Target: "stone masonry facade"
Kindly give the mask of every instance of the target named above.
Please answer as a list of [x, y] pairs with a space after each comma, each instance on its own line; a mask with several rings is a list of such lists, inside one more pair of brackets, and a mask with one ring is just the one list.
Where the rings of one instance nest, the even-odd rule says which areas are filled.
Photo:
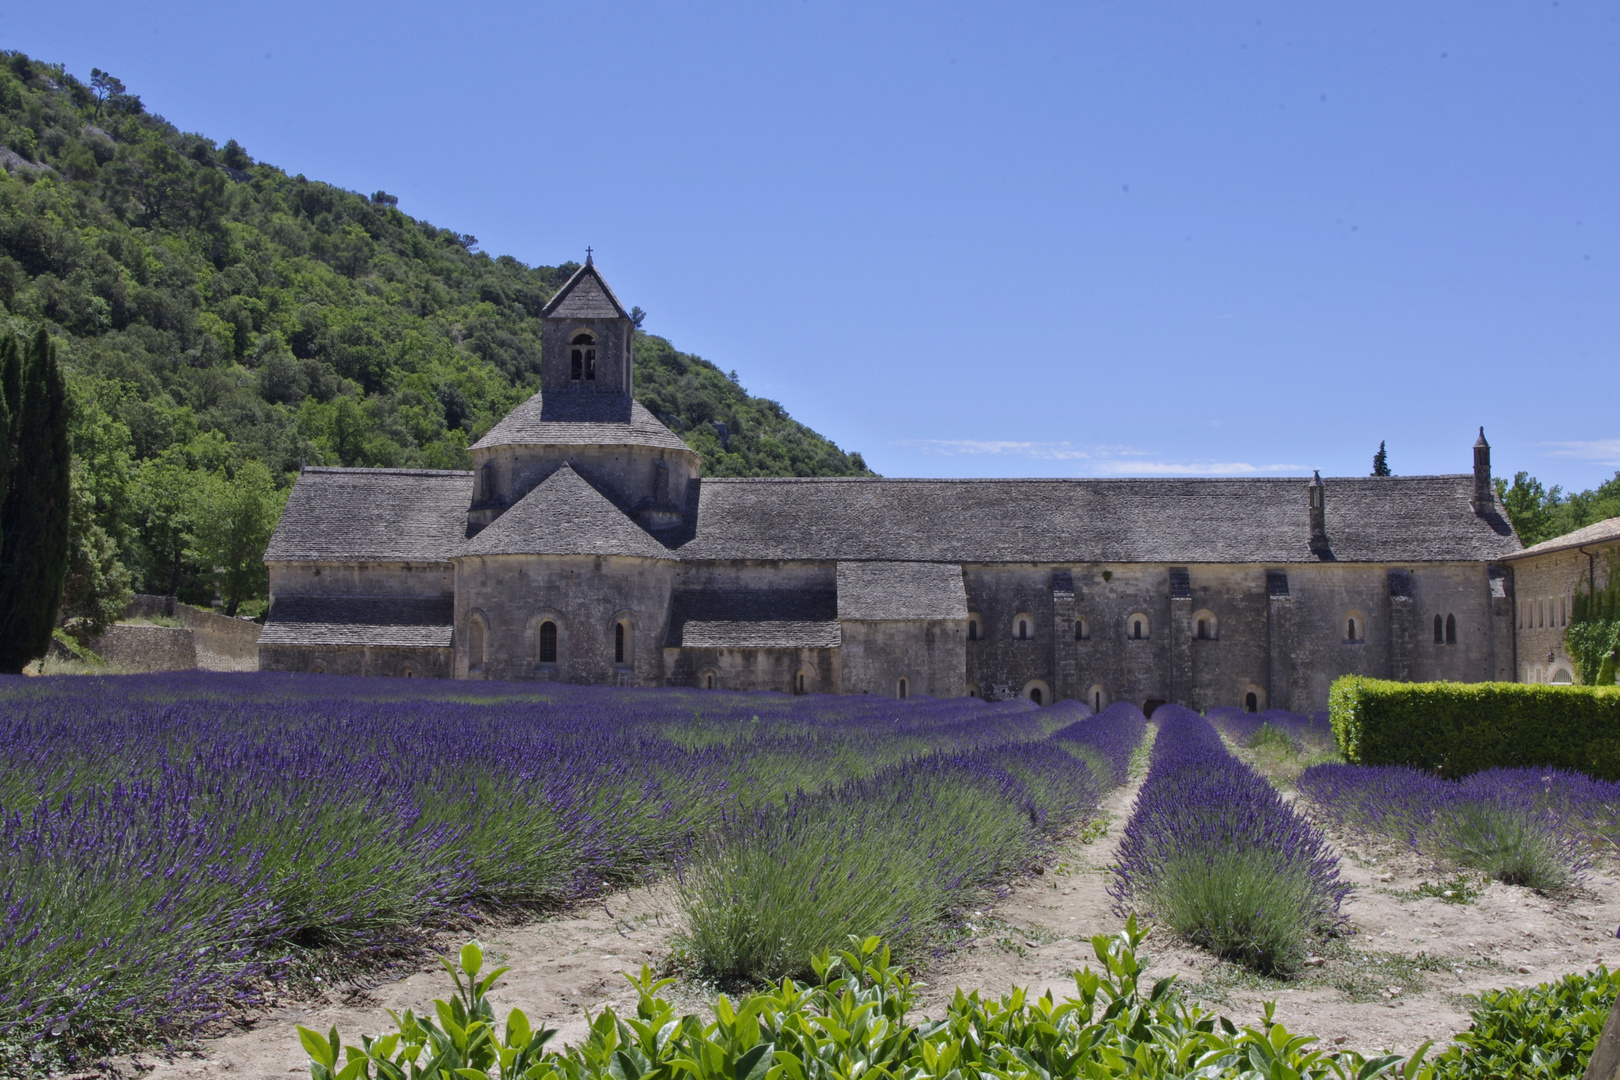
[[300, 476], [267, 554], [273, 604], [258, 645], [261, 669], [357, 674], [832, 693], [1036, 698], [1319, 710], [1336, 675], [1472, 681], [1523, 677], [1512, 560], [1521, 549], [1494, 502], [1484, 433], [1474, 447], [1473, 472], [1445, 476], [1343, 479], [1071, 480], [703, 479], [699, 456], [634, 400], [630, 317], [589, 260], [544, 309], [542, 389], [473, 445], [470, 472], [309, 468]]

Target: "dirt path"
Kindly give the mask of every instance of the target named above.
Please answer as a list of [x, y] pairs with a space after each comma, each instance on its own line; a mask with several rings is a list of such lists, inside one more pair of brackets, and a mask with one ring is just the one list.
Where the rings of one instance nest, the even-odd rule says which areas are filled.
[[[1178, 975], [1190, 993], [1241, 1023], [1256, 1023], [1264, 1000], [1277, 1000], [1277, 1017], [1290, 1029], [1368, 1052], [1388, 1048], [1410, 1051], [1428, 1038], [1444, 1043], [1469, 1023], [1463, 994], [1512, 985], [1532, 985], [1603, 963], [1620, 966], [1620, 879], [1610, 870], [1590, 873], [1576, 896], [1556, 901], [1492, 882], [1467, 904], [1413, 895], [1420, 882], [1443, 880], [1410, 854], [1362, 850], [1337, 838], [1344, 877], [1357, 886], [1344, 908], [1354, 934], [1324, 949], [1321, 962], [1292, 984], [1268, 981], [1157, 936], [1146, 945], [1149, 976]], [[1062, 844], [1042, 873], [1015, 884], [1009, 897], [974, 914], [975, 938], [923, 974], [922, 1012], [937, 1016], [957, 985], [996, 996], [1018, 985], [1061, 996], [1073, 994], [1072, 971], [1094, 961], [1090, 938], [1123, 928], [1106, 891], [1109, 866], [1140, 781], [1117, 790], [1102, 806], [1102, 834], [1094, 826]], [[558, 1028], [560, 1042], [578, 1041], [586, 1031], [585, 1011], [635, 1003], [622, 974], [664, 960], [676, 925], [674, 897], [667, 886], [625, 891], [551, 919], [481, 933], [493, 961], [512, 966], [494, 994], [499, 1011], [518, 1005], [536, 1022]], [[290, 1003], [258, 1017], [252, 1027], [204, 1041], [198, 1050], [170, 1059], [145, 1054], [138, 1061], [157, 1080], [230, 1077], [282, 1079], [307, 1071], [294, 1024], [325, 1030], [335, 1024], [347, 1039], [390, 1029], [386, 1008], [428, 1010], [434, 998], [447, 996], [448, 978], [436, 964], [360, 995]], [[676, 986], [682, 1008], [699, 1010], [707, 993], [696, 986]]]
[[[1466, 904], [1416, 893], [1421, 882], [1442, 886], [1452, 881], [1409, 853], [1367, 851], [1334, 836], [1344, 879], [1357, 886], [1343, 906], [1352, 934], [1323, 948], [1319, 961], [1293, 982], [1266, 980], [1155, 934], [1146, 945], [1149, 977], [1178, 976], [1190, 994], [1242, 1024], [1258, 1022], [1264, 1000], [1277, 1001], [1276, 1017], [1289, 1029], [1367, 1052], [1388, 1048], [1409, 1052], [1430, 1038], [1443, 1045], [1470, 1023], [1464, 994], [1511, 986], [1530, 986], [1603, 964], [1620, 966], [1620, 881], [1612, 865], [1590, 873], [1575, 896], [1553, 900], [1526, 889], [1489, 882]], [[936, 1015], [957, 985], [999, 995], [1018, 985], [1061, 997], [1075, 992], [1070, 971], [1094, 961], [1090, 936], [1123, 929], [1106, 890], [1109, 866], [1140, 781], [1119, 790], [1104, 806], [1109, 833], [1088, 844], [1076, 837], [1062, 847], [1045, 873], [1018, 883], [1009, 898], [985, 912], [975, 940], [926, 974], [925, 1006]]]

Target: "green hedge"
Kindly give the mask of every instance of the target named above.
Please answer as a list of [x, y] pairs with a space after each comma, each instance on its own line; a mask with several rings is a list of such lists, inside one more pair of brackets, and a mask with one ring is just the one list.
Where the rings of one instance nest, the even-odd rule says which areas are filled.
[[1457, 777], [1492, 767], [1549, 766], [1577, 770], [1603, 779], [1620, 780], [1620, 689], [1612, 687], [1564, 686], [1506, 683], [1407, 683], [1348, 676], [1336, 679], [1330, 692], [1330, 717], [1340, 747], [1350, 762], [1369, 765], [1405, 764]]

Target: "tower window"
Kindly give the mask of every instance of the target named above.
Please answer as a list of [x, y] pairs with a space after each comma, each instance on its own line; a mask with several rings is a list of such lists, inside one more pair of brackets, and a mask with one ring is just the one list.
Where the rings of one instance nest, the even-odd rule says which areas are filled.
[[538, 658], [540, 663], [546, 664], [557, 663], [557, 624], [550, 620], [545, 620], [539, 625], [538, 644]]
[[495, 466], [493, 462], [486, 462], [479, 471], [479, 495], [480, 501], [487, 502], [494, 500], [496, 496], [496, 477]]
[[1449, 645], [1455, 645], [1457, 640], [1456, 633], [1456, 620], [1454, 615], [1448, 613], [1445, 623], [1445, 643]]
[[572, 380], [594, 381], [596, 376], [596, 343], [592, 334], [581, 332], [571, 340], [570, 365], [570, 376]]
[[1444, 641], [1444, 626], [1442, 616], [1436, 613], [1433, 622], [1433, 640], [1435, 644], [1442, 644]]

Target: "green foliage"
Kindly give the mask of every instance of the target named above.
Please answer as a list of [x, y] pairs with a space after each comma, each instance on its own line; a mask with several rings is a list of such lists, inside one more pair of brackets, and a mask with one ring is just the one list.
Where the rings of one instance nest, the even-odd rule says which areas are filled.
[[1211, 953], [1266, 975], [1284, 975], [1296, 971], [1306, 958], [1310, 946], [1321, 937], [1323, 928], [1304, 924], [1298, 915], [1316, 905], [1308, 866], [1279, 862], [1273, 854], [1251, 851], [1221, 851], [1207, 859], [1201, 855], [1166, 862], [1145, 888], [1145, 902], [1178, 936]]
[[1508, 989], [1486, 992], [1471, 1013], [1472, 1023], [1451, 1047], [1421, 1069], [1407, 1074], [1419, 1080], [1492, 1080], [1508, 1076], [1520, 1080], [1554, 1080], [1582, 1075], [1612, 1006], [1620, 992], [1620, 974], [1599, 966], [1595, 971], [1573, 975], [1529, 989]]
[[1393, 475], [1388, 463], [1385, 441], [1381, 441], [1378, 451], [1374, 454], [1372, 476], [1377, 477], [1387, 477]]
[[912, 1020], [913, 983], [878, 938], [851, 939], [848, 948], [813, 957], [814, 982], [803, 986], [790, 979], [734, 1002], [724, 994], [715, 998], [712, 1021], [678, 1012], [660, 994], [672, 981], [656, 979], [647, 968], [629, 979], [639, 995], [635, 1016], [620, 1016], [611, 1006], [593, 1018], [582, 1043], [555, 1051], [544, 1048], [553, 1032], [535, 1031], [521, 1010], [511, 1010], [502, 1031], [487, 996], [499, 972], [479, 978], [483, 956], [476, 942], [463, 948], [454, 998], [435, 1002], [435, 1017], [395, 1016], [397, 1031], [345, 1047], [339, 1034], [298, 1029], [316, 1080], [606, 1080], [828, 1080], [865, 1075], [896, 1078], [1037, 1077], [1288, 1077], [1300, 1080], [1389, 1077], [1402, 1058], [1308, 1049], [1313, 1039], [1291, 1034], [1266, 1011], [1261, 1028], [1241, 1028], [1185, 1002], [1171, 978], [1143, 988], [1138, 950], [1146, 935], [1133, 918], [1122, 935], [1091, 939], [1102, 970], [1075, 972], [1076, 996], [1057, 1002], [1049, 994], [1033, 999], [1022, 988], [991, 1002], [959, 990], [939, 1021]]
[[[250, 461], [262, 464], [278, 488], [288, 488], [300, 464], [467, 468], [467, 446], [537, 388], [540, 352], [538, 312], [577, 264], [537, 267], [475, 251], [472, 238], [408, 217], [384, 191], [365, 197], [255, 162], [239, 144], [181, 132], [153, 113], [112, 74], [95, 69], [88, 86], [62, 69], [10, 52], [0, 73], [0, 138], [40, 165], [0, 173], [0, 324], [46, 328], [58, 343], [87, 435], [74, 437], [86, 482], [97, 489], [95, 524], [113, 541], [139, 592], [169, 592], [207, 605], [215, 570], [193, 545], [196, 524], [174, 509], [178, 490], [203, 487], [221, 467], [232, 477]], [[706, 456], [707, 475], [864, 475], [865, 463], [793, 421], [777, 403], [751, 397], [715, 366], [656, 337], [637, 337], [640, 397]], [[88, 439], [100, 452], [92, 459], [79, 444]], [[143, 476], [150, 462], [164, 462], [159, 474]]]
[[267, 568], [261, 560], [287, 499], [288, 491], [277, 491], [272, 478], [262, 462], [251, 459], [240, 466], [233, 477], [222, 471], [211, 475], [201, 487], [201, 520], [195, 525], [196, 550], [203, 565], [211, 569], [227, 615], [235, 616], [243, 600], [264, 595], [267, 587]]
[[1329, 696], [1330, 717], [1340, 748], [1351, 763], [1369, 765], [1409, 765], [1455, 778], [1492, 767], [1545, 766], [1572, 769], [1605, 779], [1620, 779], [1620, 689], [1611, 687], [1538, 685], [1507, 683], [1405, 683], [1345, 675], [1334, 682]]
[[1568, 495], [1558, 485], [1547, 491], [1541, 482], [1524, 471], [1519, 471], [1510, 486], [1503, 478], [1497, 478], [1495, 484], [1498, 497], [1521, 542], [1527, 547], [1563, 535], [1588, 525], [1620, 515], [1620, 472], [1596, 488]]
[[0, 672], [17, 673], [29, 662], [44, 656], [52, 636], [68, 568], [71, 495], [68, 398], [54, 343], [42, 328], [25, 350], [0, 344], [0, 360], [8, 370], [6, 396], [10, 396], [12, 357], [20, 355], [21, 376], [14, 421], [10, 471], [5, 502], [0, 508], [4, 546], [0, 546]]
[[76, 460], [71, 495], [71, 513], [69, 533], [70, 553], [61, 606], [61, 615], [68, 620], [67, 629], [79, 642], [87, 642], [118, 620], [123, 614], [132, 598], [129, 573], [119, 560], [117, 547], [96, 519], [94, 500], [89, 485], [83, 482], [83, 465]]
[[1613, 685], [1616, 681], [1616, 662], [1620, 647], [1620, 549], [1610, 549], [1607, 555], [1607, 579], [1604, 589], [1594, 589], [1595, 582], [1589, 582], [1586, 592], [1576, 592], [1570, 623], [1565, 632], [1565, 643], [1581, 681], [1591, 685]]
[[1576, 872], [1566, 848], [1552, 828], [1521, 807], [1506, 806], [1490, 801], [1466, 800], [1445, 808], [1434, 823], [1434, 849], [1448, 861], [1483, 873], [1506, 884], [1523, 886], [1549, 893], [1566, 892], [1575, 882]]

